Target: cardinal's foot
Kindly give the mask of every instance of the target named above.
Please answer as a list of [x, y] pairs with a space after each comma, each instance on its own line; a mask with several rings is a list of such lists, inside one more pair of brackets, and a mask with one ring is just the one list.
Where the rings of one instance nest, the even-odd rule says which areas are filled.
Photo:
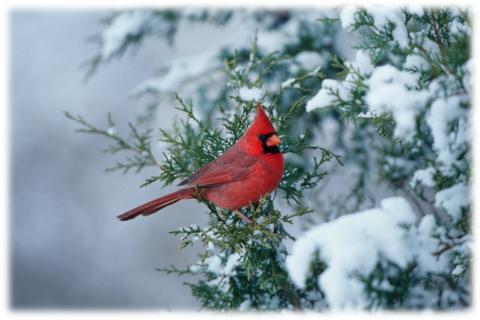
[[252, 223], [253, 223], [251, 219], [244, 215], [242, 212], [238, 211], [233, 211], [233, 213], [237, 214], [241, 219], [247, 223], [251, 224]]

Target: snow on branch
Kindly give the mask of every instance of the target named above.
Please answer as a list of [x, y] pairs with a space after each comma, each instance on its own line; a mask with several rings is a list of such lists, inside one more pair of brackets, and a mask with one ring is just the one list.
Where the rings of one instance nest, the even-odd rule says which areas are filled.
[[[386, 262], [392, 263], [402, 269], [419, 259], [418, 265], [425, 271], [440, 270], [445, 267], [445, 259], [436, 259], [432, 254], [439, 245], [438, 241], [432, 237], [432, 231], [435, 226], [435, 221], [431, 215], [425, 217], [418, 228], [413, 227], [416, 217], [412, 208], [406, 200], [400, 197], [383, 199], [380, 207], [343, 216], [334, 221], [317, 226], [304, 234], [294, 243], [291, 255], [287, 257], [286, 264], [289, 275], [297, 287], [305, 288], [311, 264], [317, 252], [320, 260], [325, 262], [327, 268], [318, 278], [319, 285], [325, 294], [328, 305], [332, 308], [366, 308], [369, 300], [366, 294], [364, 278], [369, 276], [379, 264]], [[388, 290], [388, 281], [382, 284]]]
[[147, 26], [148, 21], [152, 17], [151, 13], [147, 11], [136, 10], [134, 11], [129, 11], [123, 12], [115, 16], [108, 26], [103, 31], [101, 35], [102, 43], [101, 58], [106, 61], [114, 55], [119, 53], [129, 38], [133, 38], [141, 36]]
[[132, 90], [131, 94], [136, 96], [141, 95], [147, 92], [155, 92], [159, 93], [172, 92], [182, 87], [187, 81], [191, 81], [217, 69], [222, 66], [221, 60], [218, 57], [218, 51], [209, 51], [204, 53], [195, 55], [190, 57], [178, 58], [174, 60], [163, 74], [159, 76], [145, 80]]

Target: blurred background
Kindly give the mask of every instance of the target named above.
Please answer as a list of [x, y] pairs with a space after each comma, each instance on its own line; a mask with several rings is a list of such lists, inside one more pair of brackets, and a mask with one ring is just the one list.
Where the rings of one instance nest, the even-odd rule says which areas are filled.
[[[158, 267], [183, 266], [197, 261], [196, 249], [180, 250], [178, 239], [167, 232], [184, 225], [206, 222], [206, 216], [198, 212], [199, 205], [192, 201], [184, 201], [173, 207], [167, 212], [152, 219], [137, 219], [128, 223], [119, 223], [115, 215], [168, 191], [154, 187], [139, 189], [139, 185], [154, 172], [145, 169], [141, 174], [104, 173], [105, 168], [114, 164], [114, 158], [100, 151], [107, 146], [106, 141], [95, 137], [75, 133], [76, 125], [64, 117], [63, 110], [80, 114], [96, 125], [105, 126], [107, 113], [111, 112], [118, 122], [118, 133], [127, 132], [127, 123], [143, 105], [128, 96], [134, 86], [151, 75], [153, 67], [175, 57], [196, 53], [241, 31], [231, 25], [221, 29], [199, 24], [194, 30], [179, 30], [174, 47], [162, 41], [146, 41], [137, 53], [106, 65], [88, 81], [83, 81], [86, 71], [81, 64], [95, 53], [96, 46], [86, 40], [100, 30], [99, 21], [109, 13], [100, 11], [34, 11], [16, 10], [10, 12], [11, 106], [11, 236], [11, 306], [16, 309], [43, 308], [133, 308], [191, 309], [199, 306], [182, 282], [189, 279], [169, 276], [154, 270]], [[175, 115], [173, 107], [168, 106], [156, 125], [166, 129]]]

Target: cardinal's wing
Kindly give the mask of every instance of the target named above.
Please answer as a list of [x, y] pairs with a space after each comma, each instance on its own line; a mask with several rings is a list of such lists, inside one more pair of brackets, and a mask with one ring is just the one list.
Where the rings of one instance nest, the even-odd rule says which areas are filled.
[[242, 151], [234, 149], [230, 149], [218, 158], [202, 167], [189, 177], [180, 183], [179, 186], [188, 185], [193, 185], [201, 187], [217, 185], [237, 181], [243, 180], [249, 177], [252, 165], [257, 161], [255, 157], [249, 155]]

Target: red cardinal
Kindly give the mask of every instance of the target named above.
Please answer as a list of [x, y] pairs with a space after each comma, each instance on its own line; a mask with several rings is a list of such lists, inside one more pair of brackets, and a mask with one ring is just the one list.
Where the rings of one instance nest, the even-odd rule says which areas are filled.
[[140, 215], [150, 215], [183, 199], [203, 199], [215, 204], [219, 207], [229, 209], [237, 213], [246, 221], [250, 222], [238, 209], [258, 200], [263, 196], [273, 191], [280, 182], [284, 169], [283, 156], [279, 149], [280, 140], [275, 131], [262, 106], [258, 104], [254, 121], [241, 138], [229, 149], [219, 157], [201, 168], [178, 185], [184, 188], [139, 206], [118, 216], [120, 220], [124, 221], [132, 219]]

